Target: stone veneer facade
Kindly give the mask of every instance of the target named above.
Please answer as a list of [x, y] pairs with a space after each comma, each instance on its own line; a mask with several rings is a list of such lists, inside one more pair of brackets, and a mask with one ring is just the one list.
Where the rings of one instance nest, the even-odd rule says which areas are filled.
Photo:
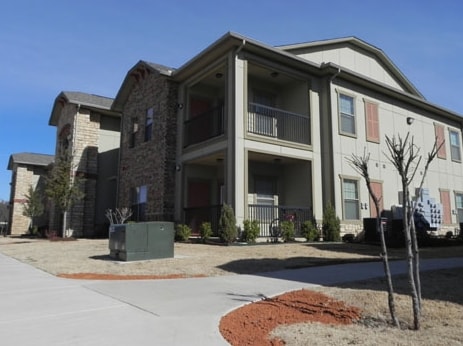
[[[65, 103], [62, 108], [57, 125], [56, 157], [63, 148], [63, 141], [67, 141], [69, 150], [73, 157], [74, 175], [78, 175], [84, 178], [82, 186], [85, 196], [82, 200], [75, 202], [68, 214], [67, 221], [67, 227], [73, 236], [94, 236], [96, 227], [97, 194], [98, 176], [99, 145], [100, 143], [100, 127], [102, 115], [95, 111], [73, 103]], [[50, 230], [61, 231], [61, 212], [53, 207], [50, 213]], [[114, 175], [117, 175], [117, 164], [114, 168]], [[117, 132], [117, 147], [119, 143], [119, 132]], [[115, 201], [111, 204], [115, 205]]]
[[[176, 136], [177, 90], [177, 84], [166, 76], [153, 69], [146, 68], [145, 72], [137, 77], [137, 81], [133, 86], [124, 105], [122, 114], [118, 201], [118, 207], [133, 207], [133, 189], [142, 186], [147, 186], [147, 198], [145, 214], [145, 221], [172, 221], [174, 217], [174, 204]], [[152, 107], [154, 111], [152, 137], [149, 141], [145, 141], [145, 122], [147, 110]], [[130, 143], [135, 120], [138, 124], [138, 130], [134, 136], [133, 147]]]
[[[42, 167], [29, 164], [17, 164], [13, 169], [11, 187], [11, 193], [9, 210], [10, 216], [9, 230], [8, 233], [12, 235], [20, 235], [28, 233], [30, 222], [30, 218], [23, 215], [24, 205], [26, 201], [26, 195], [29, 191], [29, 187], [31, 186], [35, 189], [39, 186], [43, 191], [44, 177], [47, 173], [46, 167]], [[46, 209], [42, 216], [34, 219], [34, 224], [41, 228], [45, 226], [46, 222]], [[46, 203], [44, 203], [44, 207], [46, 207]]]

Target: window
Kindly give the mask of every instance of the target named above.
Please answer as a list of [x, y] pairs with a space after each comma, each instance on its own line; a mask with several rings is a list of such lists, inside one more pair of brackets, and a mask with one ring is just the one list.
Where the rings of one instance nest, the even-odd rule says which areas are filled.
[[354, 102], [354, 98], [350, 96], [343, 94], [339, 94], [339, 112], [340, 132], [344, 134], [352, 135], [356, 135], [355, 117]]
[[151, 140], [152, 136], [153, 122], [154, 114], [154, 110], [152, 107], [148, 109], [146, 113], [145, 124], [145, 141], [147, 141]]
[[129, 141], [129, 147], [132, 148], [135, 146], [136, 136], [136, 135], [138, 131], [138, 119], [136, 118], [132, 118], [131, 121], [131, 127]]
[[378, 143], [380, 142], [379, 126], [378, 104], [366, 101], [365, 102], [366, 137], [367, 141]]
[[440, 144], [444, 143], [445, 138], [444, 131], [444, 126], [443, 126], [439, 124], [434, 124], [435, 130], [435, 135], [437, 143], [436, 143], [438, 147], [441, 146], [440, 147], [437, 153], [437, 157], [439, 158], [446, 159], [446, 150], [445, 145]]
[[349, 220], [360, 220], [359, 209], [358, 185], [358, 180], [347, 179], [343, 179], [343, 193], [344, 215], [344, 219]]
[[147, 186], [143, 185], [132, 189], [131, 193], [132, 197], [132, 201], [133, 221], [145, 221], [146, 217], [147, 190]]
[[455, 193], [455, 200], [457, 212], [458, 220], [459, 224], [463, 222], [463, 193]]
[[450, 147], [451, 159], [454, 161], [461, 161], [460, 142], [459, 134], [457, 131], [451, 130], [449, 131], [450, 143]]

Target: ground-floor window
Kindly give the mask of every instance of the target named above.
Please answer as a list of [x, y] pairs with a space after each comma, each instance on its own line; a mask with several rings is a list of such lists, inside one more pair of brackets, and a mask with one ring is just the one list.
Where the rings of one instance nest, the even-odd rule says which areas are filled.
[[344, 220], [360, 220], [359, 200], [358, 185], [358, 180], [348, 179], [343, 179], [342, 183], [343, 185], [343, 204]]
[[133, 210], [132, 220], [137, 222], [146, 220], [146, 214], [147, 192], [147, 185], [137, 187], [133, 188], [131, 193], [132, 197], [132, 212]]
[[457, 212], [458, 220], [459, 224], [463, 222], [463, 193], [455, 193], [455, 200]]

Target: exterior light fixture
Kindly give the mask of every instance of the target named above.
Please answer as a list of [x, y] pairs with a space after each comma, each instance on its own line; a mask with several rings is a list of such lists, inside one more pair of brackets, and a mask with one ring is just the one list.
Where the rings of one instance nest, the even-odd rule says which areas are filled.
[[412, 117], [408, 117], [407, 116], [406, 121], [408, 125], [412, 125], [415, 119]]

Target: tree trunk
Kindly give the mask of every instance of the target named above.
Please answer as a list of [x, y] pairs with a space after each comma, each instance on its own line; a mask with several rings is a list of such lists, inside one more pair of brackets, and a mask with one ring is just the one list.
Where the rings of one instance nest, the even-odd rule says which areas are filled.
[[67, 211], [65, 211], [63, 212], [63, 216], [62, 233], [62, 237], [65, 238], [67, 237]]
[[382, 260], [387, 282], [388, 292], [388, 303], [392, 321], [395, 326], [399, 327], [400, 325], [396, 315], [393, 286], [391, 273], [388, 260], [388, 256], [383, 227], [379, 214], [379, 207], [377, 207], [377, 227], [380, 231], [380, 236], [382, 252], [381, 254]]
[[413, 310], [414, 324], [414, 330], [420, 330], [420, 325], [418, 297], [415, 278], [416, 278], [414, 270], [415, 269], [414, 258], [414, 254], [412, 249], [412, 245], [411, 228], [409, 221], [413, 216], [410, 213], [409, 200], [408, 196], [409, 196], [407, 185], [403, 184], [404, 189], [403, 206], [403, 224], [404, 230], [407, 261], [409, 280], [410, 287], [411, 291]]

